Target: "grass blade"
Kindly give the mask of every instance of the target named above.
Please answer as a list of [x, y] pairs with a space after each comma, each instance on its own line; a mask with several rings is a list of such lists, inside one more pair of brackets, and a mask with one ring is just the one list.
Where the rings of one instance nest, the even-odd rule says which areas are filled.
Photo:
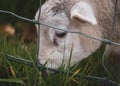
[[0, 79], [0, 82], [8, 82], [20, 84], [26, 85], [25, 84], [22, 80], [16, 79]]

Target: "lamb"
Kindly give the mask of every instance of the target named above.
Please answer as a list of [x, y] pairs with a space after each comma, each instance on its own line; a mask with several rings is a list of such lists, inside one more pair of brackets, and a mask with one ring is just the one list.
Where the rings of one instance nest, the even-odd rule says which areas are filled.
[[[110, 39], [111, 32], [111, 28], [113, 21], [115, 5], [115, 0], [46, 0], [46, 2], [42, 5], [41, 12], [40, 21], [46, 24], [54, 26], [60, 28], [64, 30], [68, 30], [72, 31], [81, 32], [93, 37], [103, 38]], [[50, 27], [45, 26], [41, 25], [40, 28], [41, 28], [40, 35], [41, 39], [40, 40], [40, 50], [38, 59], [40, 64], [45, 64], [47, 61], [46, 67], [57, 69], [63, 64], [66, 66], [69, 60], [70, 56], [71, 48], [72, 50], [72, 55], [70, 65], [71, 66], [75, 65], [77, 63], [83, 59], [86, 58], [97, 50], [101, 46], [102, 42], [85, 37], [81, 35], [69, 33], [65, 31], [57, 30]], [[120, 32], [119, 28], [120, 18], [119, 14], [118, 14], [117, 19], [118, 17], [115, 28], [115, 33], [112, 41], [119, 42], [120, 35], [118, 33]], [[39, 15], [39, 11], [36, 13], [35, 20], [37, 20]], [[119, 13], [120, 11], [120, 5], [118, 5], [118, 12]]]

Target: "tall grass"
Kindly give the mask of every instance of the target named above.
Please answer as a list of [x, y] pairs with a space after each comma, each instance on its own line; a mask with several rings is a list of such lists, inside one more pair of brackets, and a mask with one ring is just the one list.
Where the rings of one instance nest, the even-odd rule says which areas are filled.
[[[102, 77], [106, 75], [102, 66], [101, 65], [101, 59], [102, 55], [101, 53], [103, 52], [103, 48], [102, 48], [95, 53], [91, 56], [85, 59], [79, 63], [75, 65], [76, 66], [70, 68], [66, 70], [68, 72], [64, 73], [58, 73], [48, 74], [48, 76], [42, 76], [42, 72], [38, 70], [36, 66], [30, 66], [23, 64], [21, 64], [8, 60], [6, 55], [5, 55], [6, 53], [12, 55], [16, 57], [18, 57], [30, 60], [31, 61], [35, 62], [36, 58], [36, 53], [37, 47], [36, 43], [32, 43], [26, 44], [22, 42], [15, 37], [10, 37], [6, 35], [0, 37], [0, 86], [101, 86], [101, 84], [91, 81], [89, 81], [85, 79], [82, 77], [76, 77], [75, 75], [79, 73], [89, 75], [99, 76]], [[75, 73], [72, 75], [68, 75], [69, 71], [73, 71]], [[63, 70], [63, 68], [59, 69], [62, 70]], [[68, 67], [70, 66], [69, 64]]]

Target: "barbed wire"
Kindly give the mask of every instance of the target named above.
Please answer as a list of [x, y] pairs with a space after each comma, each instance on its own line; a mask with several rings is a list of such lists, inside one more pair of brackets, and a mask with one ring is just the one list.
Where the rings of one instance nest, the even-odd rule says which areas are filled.
[[[51, 28], [54, 29], [55, 29], [68, 32], [69, 33], [78, 34], [86, 37], [92, 39], [103, 42], [107, 44], [110, 44], [120, 46], [120, 43], [119, 43], [112, 41], [112, 39], [114, 31], [116, 21], [117, 11], [117, 6], [118, 0], [116, 0], [115, 7], [115, 12], [113, 22], [111, 33], [112, 34], [110, 39], [101, 38], [97, 37], [93, 37], [81, 32], [77, 32], [69, 30], [64, 30], [61, 28], [56, 27], [48, 24], [46, 24], [40, 21], [41, 9], [41, 0], [40, 1], [39, 16], [37, 21], [33, 20], [35, 19], [31, 19], [24, 17], [20, 16], [10, 11], [0, 10], [0, 13], [11, 15], [12, 15], [18, 18], [26, 21], [29, 22], [36, 24], [39, 26], [38, 31], [39, 29], [38, 34], [38, 45], [37, 43], [38, 47], [37, 52], [37, 56], [38, 58], [40, 48], [39, 43], [40, 45], [40, 25], [46, 26]], [[106, 83], [106, 85], [115, 86], [120, 86], [120, 84], [117, 83], [107, 78], [103, 78], [92, 76], [80, 74], [75, 75], [80, 77], [81, 77], [81, 76], [85, 79], [94, 81], [102, 83]], [[19, 63], [28, 65], [29, 66], [33, 66], [34, 64], [34, 63], [28, 60], [27, 60], [13, 56], [12, 55], [4, 54], [3, 53], [1, 54], [7, 56], [9, 60], [14, 61]], [[54, 71], [56, 73], [60, 72], [62, 73], [66, 73], [66, 71], [62, 70], [64, 71], [62, 71], [55, 69], [43, 67], [43, 65], [39, 64], [37, 64], [37, 66], [39, 69], [46, 70], [46, 69], [52, 71]], [[107, 51], [107, 48], [104, 52], [103, 56], [102, 57], [102, 63], [104, 68], [107, 73], [109, 72], [107, 68], [105, 67], [104, 60], [105, 55]], [[71, 75], [75, 73], [70, 71], [69, 74]]]

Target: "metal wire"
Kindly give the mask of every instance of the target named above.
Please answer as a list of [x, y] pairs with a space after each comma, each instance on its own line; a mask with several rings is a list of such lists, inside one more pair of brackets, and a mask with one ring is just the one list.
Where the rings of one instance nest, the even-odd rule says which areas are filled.
[[[113, 22], [111, 32], [110, 41], [112, 41], [114, 35], [115, 25], [117, 20], [118, 6], [118, 0], [115, 0], [114, 14], [113, 18]], [[105, 56], [108, 50], [111, 45], [112, 44], [108, 44], [108, 48], [107, 46], [103, 54], [102, 59], [102, 65], [103, 67], [107, 74], [108, 73], [110, 76], [110, 73], [106, 66], [105, 65]]]
[[40, 5], [39, 9], [38, 18], [37, 22], [39, 22], [38, 26], [37, 37], [37, 54], [36, 58], [37, 62], [36, 60], [37, 67], [39, 63], [38, 61], [38, 58], [40, 54], [39, 55], [40, 51], [40, 22], [41, 10], [42, 1], [40, 0]]
[[[37, 59], [39, 54], [40, 48], [40, 25], [43, 25], [51, 28], [54, 29], [65, 31], [69, 33], [78, 34], [86, 37], [92, 39], [99, 41], [104, 42], [107, 44], [110, 44], [120, 46], [120, 43], [114, 42], [112, 40], [114, 33], [115, 25], [117, 17], [117, 6], [118, 0], [116, 0], [115, 5], [115, 12], [113, 22], [111, 33], [111, 38], [109, 39], [101, 38], [97, 37], [93, 37], [88, 35], [81, 32], [77, 32], [69, 30], [64, 30], [61, 28], [60, 28], [53, 26], [40, 22], [41, 9], [41, 5], [42, 1], [41, 3], [42, 0], [40, 0], [39, 16], [37, 21], [23, 17], [16, 14], [10, 11], [0, 10], [0, 13], [12, 15], [20, 19], [33, 23], [38, 25], [38, 44], [37, 55]], [[103, 78], [92, 76], [80, 74], [78, 74], [75, 76], [81, 77], [81, 76], [85, 79], [94, 81], [102, 83], [106, 83], [107, 85], [114, 86], [120, 86], [120, 84], [117, 83], [109, 79], [105, 78]], [[33, 66], [34, 64], [34, 63], [28, 60], [23, 59], [21, 58], [17, 58], [11, 55], [5, 54], [4, 55], [5, 55], [9, 58], [8, 59], [19, 63], [28, 65], [29, 66]], [[62, 71], [55, 69], [50, 68], [46, 68], [41, 65], [37, 65], [39, 69], [40, 68], [41, 69], [42, 67], [42, 70], [47, 70], [45, 69], [56, 72], [57, 73], [59, 72], [66, 73], [66, 71]], [[107, 51], [107, 49], [106, 49], [102, 57], [102, 63], [104, 68], [107, 73], [109, 73], [109, 72], [104, 63], [105, 55]], [[74, 74], [74, 73], [70, 71], [69, 73], [70, 75]], [[3, 55], [3, 53], [1, 54]]]
[[[77, 32], [69, 30], [63, 30], [62, 28], [54, 27], [56, 26], [51, 26], [51, 25], [40, 22], [30, 19], [20, 16], [12, 12], [3, 10], [0, 10], [0, 13], [9, 14], [14, 16], [20, 19], [33, 23], [39, 25], [39, 24], [45, 26], [52, 28], [50, 29], [55, 29], [68, 32], [69, 33], [71, 33], [81, 35], [86, 37], [92, 39], [99, 41], [104, 42], [108, 44], [112, 44], [115, 45], [120, 46], [120, 43], [114, 42], [108, 39], [96, 37], [93, 37], [81, 32]], [[49, 29], [49, 28], [48, 27], [48, 29]]]
[[[93, 81], [100, 83], [104, 83], [109, 86], [120, 86], [120, 84], [117, 83], [109, 79], [104, 77], [104, 78], [92, 76], [81, 74], [80, 73], [75, 76], [79, 77], [83, 77], [83, 78], [88, 80]], [[17, 57], [17, 58], [11, 55], [5, 54], [8, 58], [9, 60], [14, 61], [19, 63], [28, 65], [29, 66], [34, 66], [34, 63], [28, 60], [22, 59]], [[43, 65], [39, 65], [38, 68], [43, 70], [47, 70], [45, 69], [52, 71], [54, 71], [56, 73], [67, 73], [67, 72], [63, 70], [64, 71], [62, 71], [55, 69], [43, 67]], [[69, 75], [73, 75], [75, 73], [70, 71], [69, 74]]]

